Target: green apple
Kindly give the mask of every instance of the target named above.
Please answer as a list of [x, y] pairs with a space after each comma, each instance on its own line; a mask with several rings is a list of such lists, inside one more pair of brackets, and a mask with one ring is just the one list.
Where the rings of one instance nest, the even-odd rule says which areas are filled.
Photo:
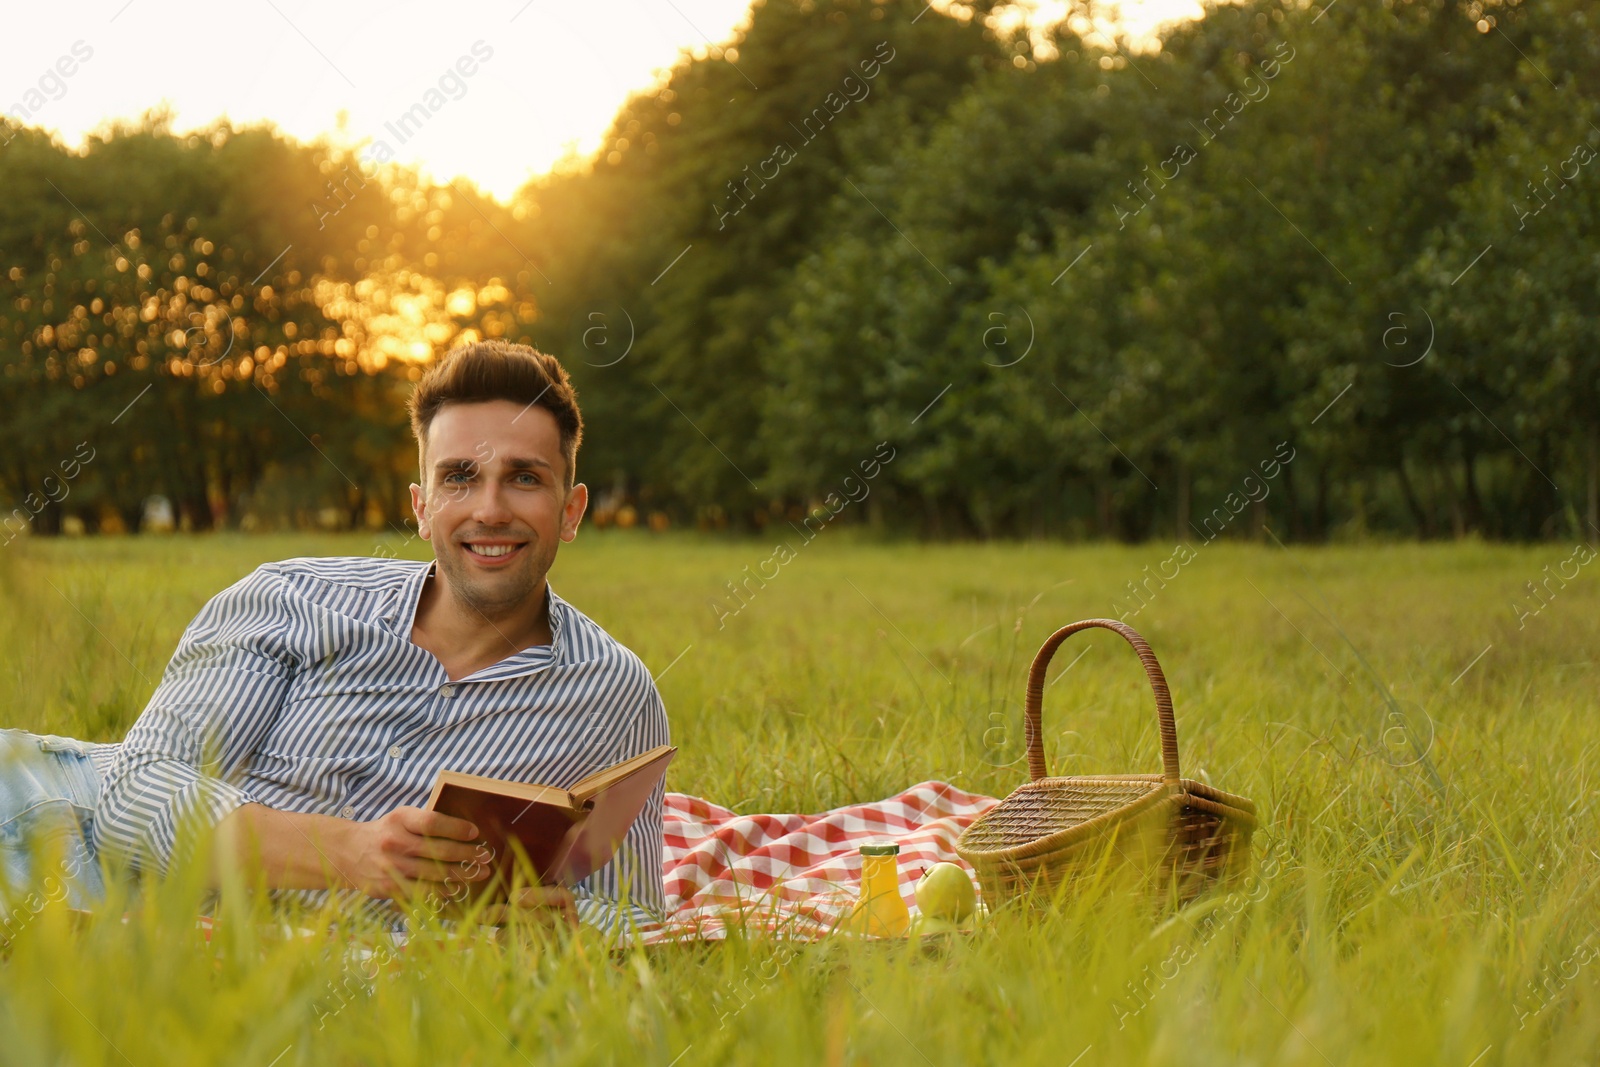
[[976, 895], [971, 879], [961, 866], [950, 862], [940, 862], [927, 869], [916, 886], [915, 897], [920, 911], [923, 915], [959, 923], [971, 916], [976, 906]]
[[911, 936], [916, 937], [954, 933], [960, 931], [960, 925], [947, 919], [925, 914], [921, 914], [915, 918], [910, 928]]

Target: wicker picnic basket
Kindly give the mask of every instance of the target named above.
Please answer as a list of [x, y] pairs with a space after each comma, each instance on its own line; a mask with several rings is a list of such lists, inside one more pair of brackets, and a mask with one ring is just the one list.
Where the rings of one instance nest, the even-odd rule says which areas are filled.
[[[1026, 742], [1031, 779], [970, 825], [961, 836], [955, 851], [974, 868], [990, 907], [1027, 895], [1038, 902], [1080, 879], [1115, 870], [1156, 893], [1184, 903], [1221, 878], [1236, 874], [1248, 859], [1251, 837], [1257, 822], [1252, 801], [1180, 776], [1175, 722], [1170, 694], [1161, 668], [1145, 640], [1128, 625], [1109, 619], [1088, 619], [1059, 629], [1042, 645], [1029, 672], [1026, 709]], [[1056, 650], [1068, 636], [1088, 628], [1106, 628], [1119, 634], [1136, 650], [1155, 695], [1161, 735], [1163, 774], [1048, 777], [1040, 718], [1047, 668]]]

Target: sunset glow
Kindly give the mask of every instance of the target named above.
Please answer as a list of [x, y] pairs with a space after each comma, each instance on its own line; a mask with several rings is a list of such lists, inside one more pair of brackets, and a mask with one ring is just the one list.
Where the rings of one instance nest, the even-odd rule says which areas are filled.
[[[175, 7], [150, 0], [108, 0], [89, 8], [34, 4], [9, 13], [10, 31], [0, 41], [0, 108], [25, 123], [50, 129], [74, 146], [103, 123], [166, 107], [177, 131], [204, 127], [222, 116], [238, 124], [269, 121], [296, 138], [376, 148], [441, 180], [464, 178], [502, 198], [569, 156], [582, 157], [596, 150], [612, 117], [631, 92], [650, 87], [683, 51], [700, 52], [731, 37], [748, 15], [749, 0], [592, 0], [574, 5], [518, 0], [445, 8], [417, 3], [327, 5], [298, 0], [209, 8], [193, 39], [175, 42], [170, 31]], [[1138, 37], [1165, 19], [1199, 15], [1195, 0], [1126, 0], [1105, 10], [1119, 14], [1125, 32]], [[1035, 0], [1040, 17], [1060, 18], [1067, 6], [1057, 0]]]

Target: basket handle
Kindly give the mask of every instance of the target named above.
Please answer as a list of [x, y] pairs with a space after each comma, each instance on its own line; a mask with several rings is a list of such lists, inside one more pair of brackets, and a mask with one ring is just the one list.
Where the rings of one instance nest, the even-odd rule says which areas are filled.
[[1162, 746], [1163, 776], [1167, 784], [1176, 785], [1180, 776], [1175, 720], [1170, 693], [1162, 670], [1147, 642], [1134, 629], [1119, 621], [1108, 619], [1089, 619], [1073, 623], [1058, 630], [1045, 641], [1033, 661], [1028, 678], [1025, 724], [1030, 776], [1035, 781], [1047, 777], [1042, 734], [1042, 703], [1048, 666], [1057, 648], [1069, 636], [1086, 628], [1104, 628], [1119, 634], [1134, 648], [1143, 666], [1156, 699]]

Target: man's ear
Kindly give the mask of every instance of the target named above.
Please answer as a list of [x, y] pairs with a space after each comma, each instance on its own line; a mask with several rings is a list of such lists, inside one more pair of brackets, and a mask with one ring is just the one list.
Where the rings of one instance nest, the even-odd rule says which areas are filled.
[[579, 482], [569, 490], [564, 503], [560, 536], [563, 541], [570, 542], [575, 539], [579, 525], [586, 511], [588, 500], [587, 486]]
[[425, 540], [431, 540], [431, 529], [424, 490], [418, 484], [412, 483], [409, 487], [413, 510], [417, 520], [419, 535]]

